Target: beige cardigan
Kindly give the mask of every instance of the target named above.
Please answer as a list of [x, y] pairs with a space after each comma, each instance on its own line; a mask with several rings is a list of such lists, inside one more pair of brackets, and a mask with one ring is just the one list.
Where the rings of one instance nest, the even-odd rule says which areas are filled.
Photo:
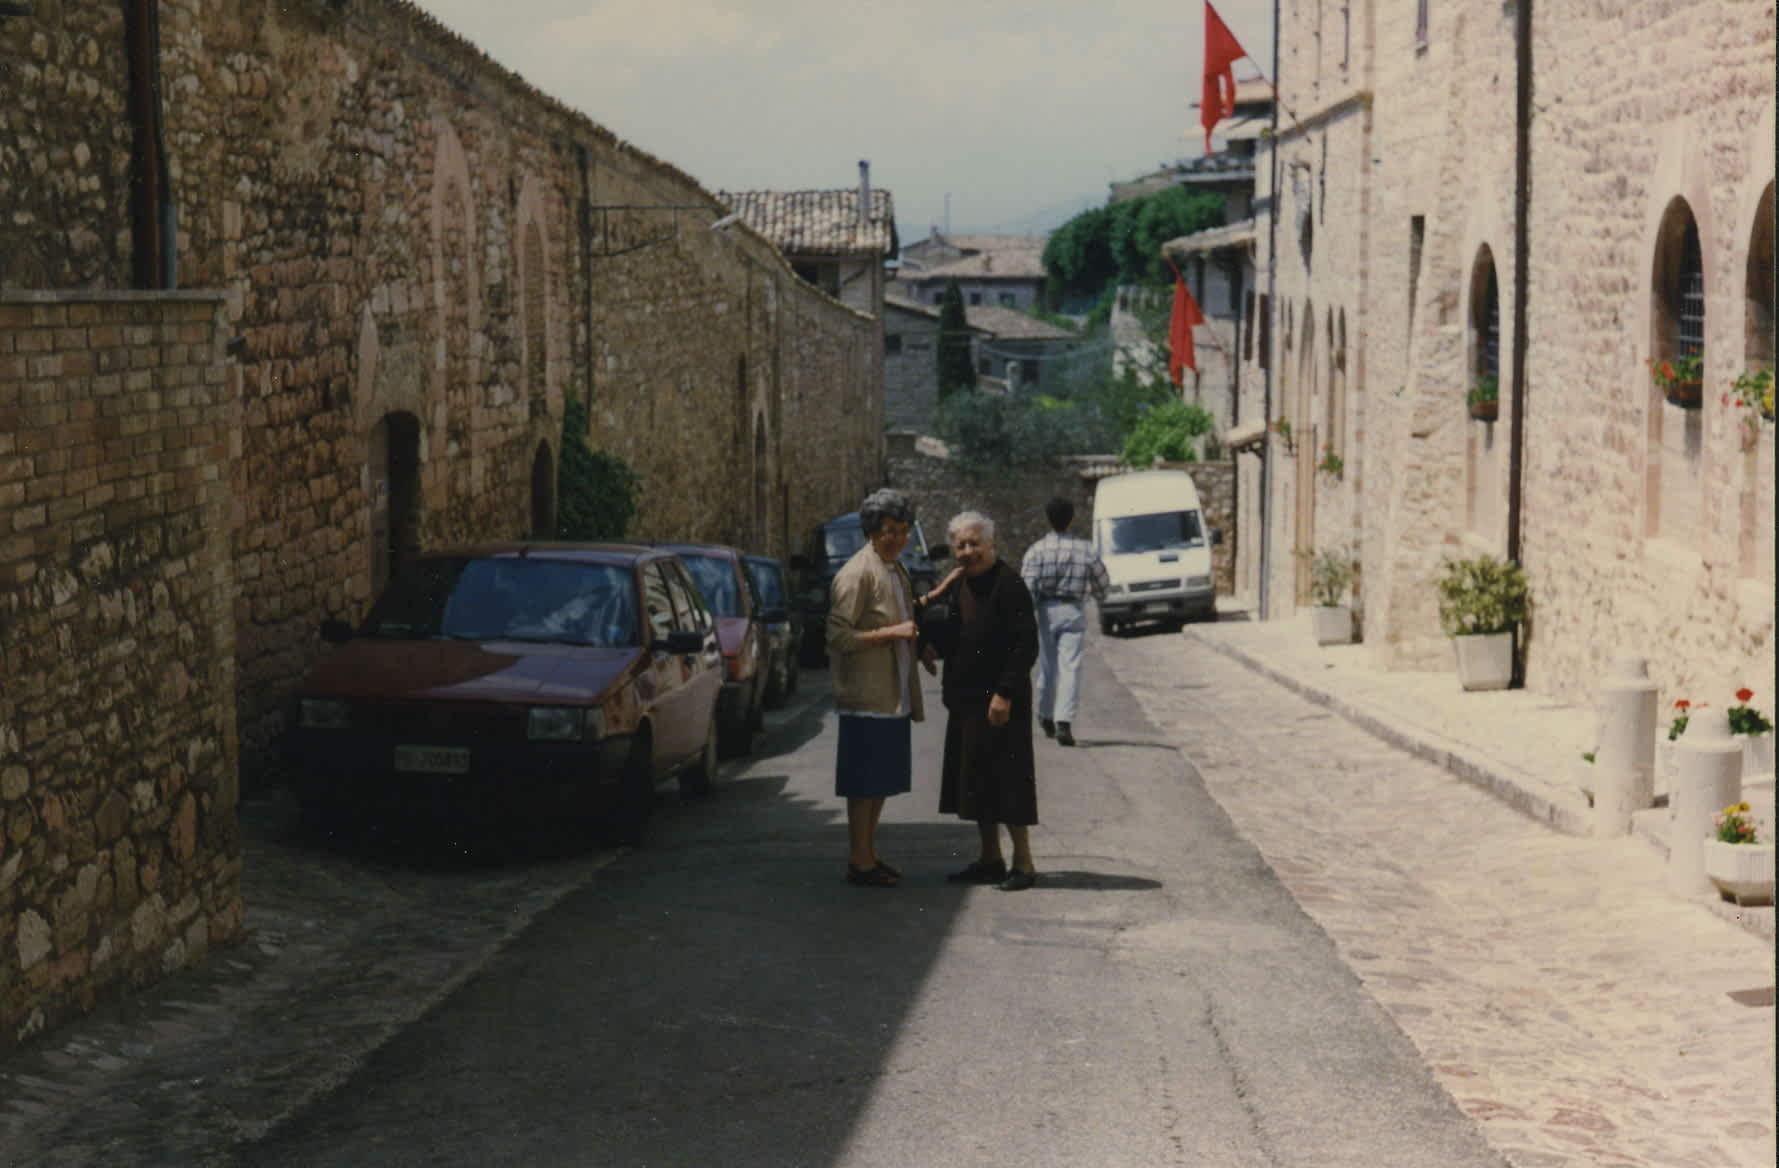
[[905, 645], [911, 657], [908, 702], [913, 720], [924, 720], [921, 687], [912, 672], [918, 668], [916, 641], [867, 644], [860, 641], [859, 633], [896, 624], [904, 619], [897, 607], [895, 590], [902, 592], [909, 620], [916, 616], [911, 582], [905, 567], [898, 562], [886, 564], [868, 542], [844, 564], [832, 583], [826, 633], [835, 703], [839, 711], [893, 715], [900, 704], [897, 645]]

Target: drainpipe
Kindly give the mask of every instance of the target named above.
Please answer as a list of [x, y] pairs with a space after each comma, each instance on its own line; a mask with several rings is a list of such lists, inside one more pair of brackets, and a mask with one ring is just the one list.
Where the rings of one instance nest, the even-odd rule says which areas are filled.
[[[1281, 100], [1277, 90], [1279, 79], [1279, 0], [1273, 0], [1272, 11], [1274, 35], [1271, 71], [1274, 86], [1269, 143], [1269, 163], [1270, 181], [1268, 211], [1269, 252], [1268, 257], [1266, 310], [1263, 315], [1265, 338], [1269, 348], [1277, 334], [1271, 323], [1276, 310], [1276, 249], [1279, 189], [1277, 142], [1279, 126], [1278, 111]], [[1260, 620], [1268, 619], [1273, 536], [1271, 507], [1274, 457], [1272, 447], [1263, 430], [1261, 449], [1263, 453], [1259, 513], [1261, 521], [1261, 554], [1259, 598]], [[1270, 426], [1275, 358], [1273, 352], [1266, 352], [1263, 385], [1263, 426]]]
[[[1532, 0], [1520, 0], [1516, 7], [1515, 231], [1513, 284], [1514, 288], [1512, 366], [1507, 533], [1507, 560], [1519, 563], [1522, 553], [1523, 493], [1527, 358], [1528, 349], [1529, 215], [1531, 199], [1532, 41]], [[1515, 659], [1513, 686], [1524, 685], [1523, 643]]]
[[162, 114], [158, 8], [158, 0], [129, 0], [125, 13], [127, 49], [130, 66], [130, 107], [134, 130], [133, 171], [131, 179], [131, 208], [133, 247], [133, 279], [137, 288], [170, 290], [176, 286], [176, 208], [171, 199]]

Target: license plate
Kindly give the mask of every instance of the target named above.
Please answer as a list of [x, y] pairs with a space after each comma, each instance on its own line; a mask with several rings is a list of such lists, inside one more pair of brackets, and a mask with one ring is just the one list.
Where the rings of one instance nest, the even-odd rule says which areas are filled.
[[395, 746], [394, 764], [396, 771], [444, 774], [468, 774], [471, 753], [465, 748], [406, 745]]
[[1168, 602], [1152, 602], [1141, 605], [1141, 611], [1145, 613], [1164, 613], [1169, 611], [1170, 606]]

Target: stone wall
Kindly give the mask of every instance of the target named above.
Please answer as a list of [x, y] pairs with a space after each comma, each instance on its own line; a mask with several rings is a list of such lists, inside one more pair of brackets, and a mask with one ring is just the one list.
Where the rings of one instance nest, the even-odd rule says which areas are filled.
[[[741, 224], [711, 232], [726, 208], [694, 180], [540, 93], [402, 0], [285, 4], [160, 2], [161, 124], [179, 284], [223, 290], [231, 345], [225, 376], [240, 405], [232, 470], [240, 732], [250, 763], [266, 757], [283, 720], [283, 697], [322, 649], [315, 632], [324, 617], [360, 617], [393, 558], [419, 547], [548, 529], [565, 396], [589, 402], [593, 445], [629, 460], [645, 483], [634, 536], [718, 540], [785, 556], [792, 533], [852, 504], [882, 473], [881, 337], [875, 320], [806, 286], [767, 242]], [[138, 117], [129, 104], [125, 24], [114, 5], [35, 5], [31, 17], [0, 19], [0, 129], [25, 146], [20, 166], [1, 164], [0, 288], [130, 287], [147, 246], [129, 201]]]
[[[1060, 459], [1051, 464], [1013, 468], [977, 468], [951, 456], [942, 443], [908, 434], [892, 434], [888, 456], [888, 484], [909, 494], [930, 544], [943, 544], [947, 521], [962, 510], [979, 510], [996, 523], [996, 553], [1004, 560], [1018, 567], [1027, 548], [1051, 530], [1042, 510], [1048, 499], [1060, 495], [1076, 503], [1072, 533], [1091, 539], [1093, 494], [1099, 479], [1127, 470], [1111, 456]], [[1230, 462], [1159, 463], [1160, 467], [1189, 471], [1199, 492], [1207, 526], [1222, 532], [1222, 542], [1213, 549], [1213, 567], [1218, 595], [1233, 593], [1233, 554], [1238, 535], [1235, 526], [1234, 469]]]
[[[1744, 367], [1772, 359], [1771, 222], [1774, 184], [1773, 3], [1721, 6], [1656, 4], [1625, 12], [1542, 5], [1534, 16], [1525, 404], [1520, 433], [1519, 555], [1534, 589], [1525, 656], [1527, 687], [1585, 704], [1615, 653], [1645, 653], [1664, 697], [1714, 701], [1773, 674], [1773, 425], [1741, 420], [1720, 398]], [[1514, 168], [1517, 5], [1472, 0], [1434, 7], [1424, 45], [1409, 20], [1354, 18], [1351, 44], [1325, 43], [1305, 15], [1281, 21], [1281, 94], [1297, 120], [1279, 133], [1276, 237], [1264, 222], [1256, 232], [1261, 271], [1273, 270], [1271, 417], [1293, 422], [1296, 451], [1271, 437], [1269, 617], [1287, 616], [1303, 598], [1294, 548], [1352, 543], [1360, 549], [1364, 641], [1376, 661], [1396, 668], [1451, 668], [1451, 653], [1438, 628], [1435, 585], [1443, 559], [1508, 550], [1512, 509], [1515, 214]], [[1697, 225], [1704, 284], [1705, 409], [1687, 412], [1662, 402], [1643, 363], [1674, 343], [1654, 275], [1674, 262], [1685, 220]], [[1502, 411], [1494, 424], [1470, 420], [1463, 401], [1487, 353], [1491, 271]], [[1339, 480], [1313, 472], [1329, 432], [1346, 453]], [[1247, 360], [1243, 386], [1262, 385], [1258, 359]]]
[[228, 330], [221, 299], [212, 294], [37, 294], [0, 297], [0, 596], [0, 1008], [0, 1050], [113, 992], [195, 962], [242, 931], [241, 842], [234, 812], [237, 798], [233, 578], [228, 536], [227, 467], [233, 430], [221, 355]]

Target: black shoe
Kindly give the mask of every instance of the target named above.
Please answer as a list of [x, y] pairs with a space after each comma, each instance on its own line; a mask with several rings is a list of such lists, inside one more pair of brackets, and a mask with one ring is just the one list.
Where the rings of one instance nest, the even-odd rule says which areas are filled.
[[1032, 888], [1036, 882], [1036, 872], [1024, 872], [1017, 869], [1011, 869], [999, 884], [999, 888], [1004, 891], [1020, 891]]
[[1056, 724], [1053, 720], [1046, 718], [1039, 718], [1039, 725], [1046, 737], [1055, 737], [1057, 731]]
[[1075, 746], [1075, 740], [1072, 734], [1070, 723], [1065, 722], [1057, 722], [1055, 729], [1055, 739], [1060, 746]]
[[947, 875], [947, 881], [955, 883], [982, 884], [998, 884], [1008, 877], [1008, 869], [1003, 859], [985, 863], [979, 860], [974, 861], [965, 868]]

